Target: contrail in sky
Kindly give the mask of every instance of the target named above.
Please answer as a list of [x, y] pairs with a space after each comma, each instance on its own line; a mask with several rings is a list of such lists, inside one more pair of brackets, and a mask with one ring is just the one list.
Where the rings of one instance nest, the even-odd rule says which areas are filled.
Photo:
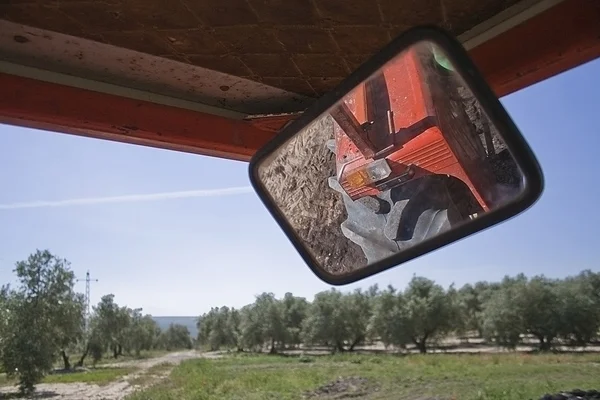
[[253, 189], [249, 186], [236, 187], [217, 189], [210, 189], [160, 193], [127, 195], [119, 196], [69, 199], [54, 201], [36, 201], [4, 204], [0, 204], [0, 210], [8, 210], [30, 208], [64, 207], [82, 205], [91, 205], [113, 203], [140, 202], [147, 201], [156, 201], [174, 199], [208, 197], [216, 197], [252, 193]]

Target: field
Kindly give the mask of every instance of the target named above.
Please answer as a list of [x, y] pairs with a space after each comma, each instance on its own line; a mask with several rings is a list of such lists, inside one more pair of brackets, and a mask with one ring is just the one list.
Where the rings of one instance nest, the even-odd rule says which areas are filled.
[[128, 399], [133, 400], [151, 399], [156, 400], [179, 399], [247, 399], [251, 400], [274, 399], [338, 399], [343, 398], [423, 400], [444, 399], [479, 400], [500, 400], [537, 399], [546, 393], [553, 393], [577, 388], [586, 389], [597, 389], [600, 381], [600, 354], [550, 354], [505, 353], [501, 354], [484, 354], [374, 355], [348, 354], [312, 357], [290, 357], [262, 355], [240, 355], [215, 359], [198, 359], [185, 361], [173, 370], [169, 377], [145, 391], [132, 394]]

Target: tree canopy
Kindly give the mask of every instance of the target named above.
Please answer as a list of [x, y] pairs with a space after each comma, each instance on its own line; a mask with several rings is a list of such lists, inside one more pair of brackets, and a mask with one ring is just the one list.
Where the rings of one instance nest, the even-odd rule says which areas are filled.
[[476, 282], [457, 289], [452, 286], [446, 289], [425, 277], [414, 277], [403, 291], [390, 286], [383, 290], [374, 286], [365, 291], [357, 290], [347, 293], [334, 289], [317, 293], [311, 303], [288, 292], [279, 300], [271, 293], [264, 293], [256, 297], [254, 302], [237, 310], [226, 307], [214, 307], [207, 313], [198, 318], [198, 342], [211, 350], [230, 348], [272, 352], [298, 346], [327, 346], [333, 351], [352, 351], [358, 345], [379, 341], [387, 347], [406, 348], [412, 346], [424, 354], [433, 343], [449, 335], [460, 337], [477, 336], [487, 339], [490, 343], [513, 349], [527, 336], [537, 338], [540, 350], [547, 350], [559, 343], [566, 345], [586, 345], [598, 339], [600, 324], [600, 274], [585, 270], [577, 276], [554, 281], [543, 276], [528, 278], [522, 274], [512, 277], [506, 277], [500, 282]]

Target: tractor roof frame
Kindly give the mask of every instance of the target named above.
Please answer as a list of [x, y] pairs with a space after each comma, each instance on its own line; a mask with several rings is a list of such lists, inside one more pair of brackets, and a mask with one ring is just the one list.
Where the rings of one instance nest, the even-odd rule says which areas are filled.
[[[336, 80], [330, 81], [319, 90], [290, 92], [290, 78], [264, 79], [259, 76], [234, 75], [189, 64], [168, 55], [157, 56], [112, 45], [90, 34], [70, 31], [63, 25], [53, 31], [47, 27], [61, 11], [50, 1], [44, 6], [33, 0], [25, 0], [0, 8], [0, 27], [0, 122], [86, 136], [246, 161], [278, 132], [284, 124], [295, 118]], [[458, 36], [496, 94], [503, 96], [596, 58], [600, 55], [600, 4], [595, 0], [526, 0], [508, 2], [514, 4], [464, 32]], [[35, 13], [19, 14], [19, 10], [45, 10], [52, 15], [42, 22]], [[274, 29], [270, 24], [255, 25], [264, 32]], [[93, 3], [77, 0], [71, 3], [80, 6]], [[338, 28], [335, 24], [328, 32], [333, 36]], [[257, 0], [235, 0], [251, 5]], [[344, 26], [338, 30], [346, 32], [350, 27]], [[379, 7], [388, 0], [378, 0]], [[226, 49], [221, 56], [232, 53]], [[126, 0], [128, 5], [138, 0]], [[192, 0], [178, 0], [186, 4]], [[217, 26], [215, 32], [224, 31]], [[194, 0], [199, 4], [205, 0]]]

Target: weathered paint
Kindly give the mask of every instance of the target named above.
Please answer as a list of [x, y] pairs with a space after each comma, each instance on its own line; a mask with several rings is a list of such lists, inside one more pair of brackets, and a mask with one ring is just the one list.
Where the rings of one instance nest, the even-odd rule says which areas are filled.
[[97, 138], [239, 160], [248, 161], [254, 152], [272, 137], [273, 132], [262, 130], [246, 121], [233, 120], [213, 115], [95, 92], [0, 73], [0, 87], [2, 91], [0, 98], [0, 123], [6, 123]]
[[[90, 84], [85, 89], [103, 91], [100, 82], [157, 94], [235, 111], [246, 114], [279, 113], [303, 110], [308, 104], [312, 103], [312, 99], [245, 78], [231, 75], [168, 58], [151, 55], [90, 40], [22, 25], [0, 19], [0, 59], [63, 74], [86, 78]], [[34, 78], [45, 80], [43, 76]]]

